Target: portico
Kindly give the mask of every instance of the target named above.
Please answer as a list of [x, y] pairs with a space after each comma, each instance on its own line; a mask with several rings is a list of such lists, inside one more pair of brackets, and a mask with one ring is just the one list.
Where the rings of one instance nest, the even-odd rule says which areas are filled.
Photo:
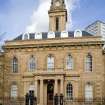
[[57, 94], [61, 94], [62, 93], [63, 95], [64, 87], [64, 80], [63, 76], [57, 76], [56, 78], [53, 76], [49, 77], [45, 76], [45, 77], [39, 76], [41, 77], [37, 77], [35, 80], [35, 94], [38, 100], [38, 104], [41, 105], [50, 105], [48, 104], [53, 105], [53, 97], [57, 92]]

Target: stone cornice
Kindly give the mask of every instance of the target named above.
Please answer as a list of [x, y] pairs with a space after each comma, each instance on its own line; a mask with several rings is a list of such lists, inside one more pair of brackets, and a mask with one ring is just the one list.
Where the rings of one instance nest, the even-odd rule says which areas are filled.
[[46, 78], [51, 77], [55, 78], [55, 76], [63, 76], [66, 77], [64, 76], [69, 77], [80, 77], [80, 74], [78, 73], [73, 73], [69, 74], [64, 71], [61, 71], [57, 72], [59, 71], [53, 72], [46, 72], [48, 71], [44, 72], [43, 71], [39, 72], [29, 73], [24, 73], [22, 77], [25, 78], [26, 78], [30, 77], [28, 78], [33, 77], [39, 76], [48, 77]]
[[54, 76], [59, 75], [63, 75], [67, 74], [63, 71], [55, 72], [45, 72], [41, 71], [41, 72], [27, 73], [23, 73], [25, 74], [22, 76], [24, 78], [37, 76]]
[[94, 46], [98, 45], [102, 45], [104, 43], [96, 42], [97, 43], [88, 42], [82, 43], [84, 42], [80, 43], [73, 43], [63, 44], [64, 43], [55, 44], [57, 43], [53, 44], [48, 44], [40, 45], [42, 44], [38, 45], [31, 44], [29, 45], [17, 45], [13, 46], [15, 45], [7, 46], [3, 46], [4, 49], [13, 49], [26, 48], [42, 48], [49, 47], [47, 48], [52, 47], [64, 47], [77, 46], [87, 46], [94, 45]]
[[49, 15], [50, 13], [54, 13], [57, 12], [55, 13], [60, 12], [67, 12], [67, 9], [52, 9], [48, 11]]
[[71, 39], [67, 38], [60, 39], [56, 39], [52, 40], [54, 39], [40, 40], [29, 40], [23, 41], [25, 40], [17, 41], [7, 41], [3, 47], [5, 49], [11, 48], [9, 49], [14, 48], [36, 48], [51, 47], [60, 47], [64, 46], [62, 47], [73, 46], [82, 46], [97, 45], [103, 45], [104, 42], [100, 40], [102, 39], [100, 38], [95, 37], [89, 38], [90, 37], [86, 38], [69, 38]]

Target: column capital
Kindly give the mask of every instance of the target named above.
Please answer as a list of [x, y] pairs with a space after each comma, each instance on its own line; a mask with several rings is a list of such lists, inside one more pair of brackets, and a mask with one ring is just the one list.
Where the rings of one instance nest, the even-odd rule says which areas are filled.
[[64, 78], [60, 78], [60, 80], [64, 80]]
[[60, 79], [56, 78], [53, 80], [57, 81]]
[[36, 78], [33, 80], [38, 81], [38, 79]]
[[45, 79], [41, 78], [40, 81], [43, 81]]

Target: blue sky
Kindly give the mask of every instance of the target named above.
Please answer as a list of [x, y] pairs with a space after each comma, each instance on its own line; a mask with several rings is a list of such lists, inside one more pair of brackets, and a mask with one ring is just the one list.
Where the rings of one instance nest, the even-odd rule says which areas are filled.
[[[48, 19], [47, 10], [49, 7], [50, 6], [46, 3], [50, 1], [51, 0], [0, 0], [0, 36], [0, 40], [5, 40], [14, 38], [20, 34], [23, 33], [27, 30], [27, 26], [29, 29], [30, 27], [33, 28], [35, 27], [37, 29], [34, 29], [40, 31], [40, 29], [43, 31], [48, 31]], [[70, 11], [72, 19], [69, 15], [69, 20], [71, 20], [69, 23], [73, 22], [72, 23], [72, 27], [69, 28], [69, 30], [82, 29], [82, 30], [88, 25], [97, 20], [103, 20], [101, 21], [105, 22], [105, 0], [74, 0], [75, 2], [73, 4], [73, 0], [71, 0], [70, 0], [71, 4], [68, 4]], [[43, 7], [45, 6], [46, 8]], [[44, 11], [45, 8], [45, 13]]]
[[72, 18], [74, 23], [73, 22], [74, 29], [79, 27], [80, 28], [82, 29], [89, 24], [90, 24], [95, 21], [98, 20], [103, 20], [101, 21], [105, 22], [105, 0], [80, 0], [79, 5], [79, 7], [78, 7], [74, 10], [72, 14]]

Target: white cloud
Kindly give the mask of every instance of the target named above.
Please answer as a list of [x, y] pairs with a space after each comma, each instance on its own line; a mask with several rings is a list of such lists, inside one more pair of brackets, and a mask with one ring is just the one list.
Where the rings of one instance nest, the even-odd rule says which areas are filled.
[[[39, 32], [48, 31], [49, 22], [48, 11], [50, 7], [51, 3], [51, 0], [40, 0], [39, 3], [38, 9], [33, 12], [31, 19], [31, 24], [26, 27], [26, 32]], [[80, 0], [66, 0], [66, 3], [68, 11], [68, 22], [67, 29], [69, 29], [72, 25], [72, 21], [71, 14], [72, 16], [72, 11], [76, 8], [79, 1]]]
[[72, 14], [75, 9], [79, 6], [79, 1], [81, 0], [66, 0], [66, 4], [68, 12], [68, 19], [67, 30], [70, 30], [73, 26]]
[[48, 12], [50, 5], [50, 0], [40, 0], [38, 9], [34, 11], [34, 12], [31, 18], [31, 23], [26, 29], [27, 32], [34, 32], [43, 31], [47, 31], [48, 29], [48, 24], [49, 20], [48, 16]]

